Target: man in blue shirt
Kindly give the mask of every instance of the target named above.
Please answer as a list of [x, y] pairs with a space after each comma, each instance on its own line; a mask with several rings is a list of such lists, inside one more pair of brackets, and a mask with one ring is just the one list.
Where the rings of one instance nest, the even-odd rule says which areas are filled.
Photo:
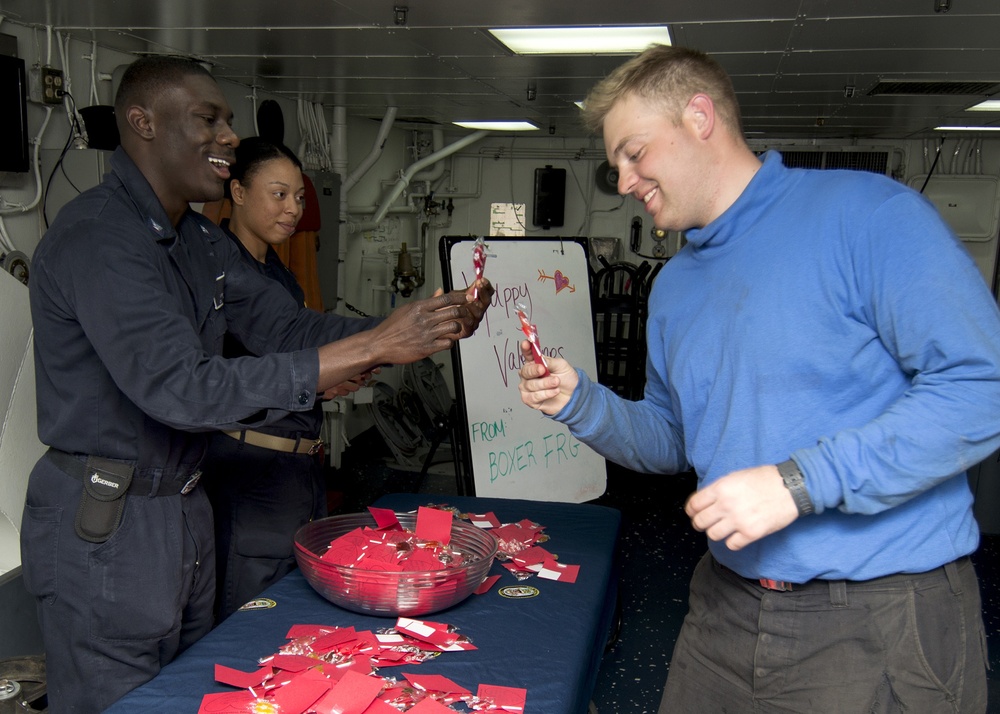
[[649, 299], [647, 385], [643, 400], [627, 403], [560, 359], [548, 359], [549, 376], [524, 353], [522, 401], [568, 425], [575, 436], [611, 460], [651, 474], [695, 470], [700, 486], [685, 506], [694, 527], [708, 535], [709, 552], [693, 573], [688, 614], [676, 644], [660, 712], [794, 712], [985, 711], [985, 643], [977, 580], [968, 556], [979, 543], [965, 471], [1000, 446], [1000, 314], [974, 262], [925, 198], [888, 178], [864, 172], [788, 170], [776, 152], [757, 158], [743, 139], [736, 95], [723, 69], [704, 54], [684, 48], [654, 47], [619, 68], [590, 92], [584, 115], [593, 129], [602, 129], [609, 162], [619, 170], [619, 192], [637, 198], [658, 228], [684, 231], [688, 243], [660, 272]]

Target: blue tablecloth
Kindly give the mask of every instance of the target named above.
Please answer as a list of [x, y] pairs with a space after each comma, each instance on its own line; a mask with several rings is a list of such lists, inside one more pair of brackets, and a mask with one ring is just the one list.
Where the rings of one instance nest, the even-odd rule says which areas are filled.
[[[614, 614], [617, 583], [615, 555], [620, 523], [619, 511], [601, 506], [516, 500], [416, 494], [391, 494], [373, 504], [405, 512], [433, 503], [451, 505], [465, 512], [494, 512], [502, 523], [528, 518], [544, 526], [551, 540], [542, 546], [559, 556], [560, 562], [581, 565], [578, 581], [569, 584], [532, 577], [522, 583], [537, 588], [539, 595], [525, 599], [509, 599], [498, 594], [501, 587], [520, 583], [497, 562], [491, 572], [503, 576], [488, 593], [473, 596], [453, 608], [421, 618], [453, 624], [477, 646], [477, 650], [445, 653], [430, 661], [401, 669], [421, 674], [442, 674], [475, 693], [480, 683], [527, 689], [526, 714], [585, 714]], [[272, 609], [237, 612], [166, 667], [155, 679], [134, 691], [106, 711], [112, 714], [197, 712], [204, 693], [232, 690], [213, 681], [215, 663], [246, 671], [255, 670], [258, 658], [273, 654], [285, 642], [288, 629], [295, 624], [353, 626], [360, 631], [391, 627], [395, 619], [364, 616], [338, 608], [317, 594], [297, 570], [267, 590], [262, 596], [276, 601]], [[381, 668], [380, 674], [399, 676], [398, 668]]]

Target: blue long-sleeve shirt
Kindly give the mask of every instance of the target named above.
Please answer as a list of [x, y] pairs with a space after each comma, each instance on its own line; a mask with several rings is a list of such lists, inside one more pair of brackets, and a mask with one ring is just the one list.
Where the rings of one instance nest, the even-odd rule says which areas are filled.
[[688, 244], [662, 269], [651, 294], [647, 335], [649, 350], [645, 399], [634, 403], [622, 401], [581, 374], [581, 385], [558, 417], [579, 438], [610, 459], [650, 473], [671, 473], [693, 467], [702, 487], [735, 470], [796, 459], [818, 512], [735, 553], [715, 541], [709, 545], [717, 560], [743, 575], [800, 582], [814, 578], [866, 579], [891, 573], [925, 571], [973, 551], [979, 540], [965, 470], [1000, 446], [1000, 313], [975, 264], [926, 199], [892, 180], [863, 172], [789, 170], [773, 152], [737, 201], [711, 225], [687, 232]]

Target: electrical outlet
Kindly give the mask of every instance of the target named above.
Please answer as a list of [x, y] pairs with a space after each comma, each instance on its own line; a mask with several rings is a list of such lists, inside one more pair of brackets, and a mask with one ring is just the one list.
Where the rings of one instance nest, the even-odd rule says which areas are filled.
[[29, 97], [33, 102], [51, 105], [57, 105], [62, 103], [64, 85], [62, 71], [48, 66], [35, 66], [29, 70]]

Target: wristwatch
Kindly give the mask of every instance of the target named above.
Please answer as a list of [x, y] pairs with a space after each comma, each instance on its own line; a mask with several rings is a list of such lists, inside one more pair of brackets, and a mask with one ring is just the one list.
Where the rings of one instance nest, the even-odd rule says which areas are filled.
[[800, 516], [808, 515], [814, 513], [815, 509], [808, 492], [805, 487], [804, 476], [795, 461], [790, 459], [776, 465], [777, 469], [783, 480], [785, 487], [790, 491]]

